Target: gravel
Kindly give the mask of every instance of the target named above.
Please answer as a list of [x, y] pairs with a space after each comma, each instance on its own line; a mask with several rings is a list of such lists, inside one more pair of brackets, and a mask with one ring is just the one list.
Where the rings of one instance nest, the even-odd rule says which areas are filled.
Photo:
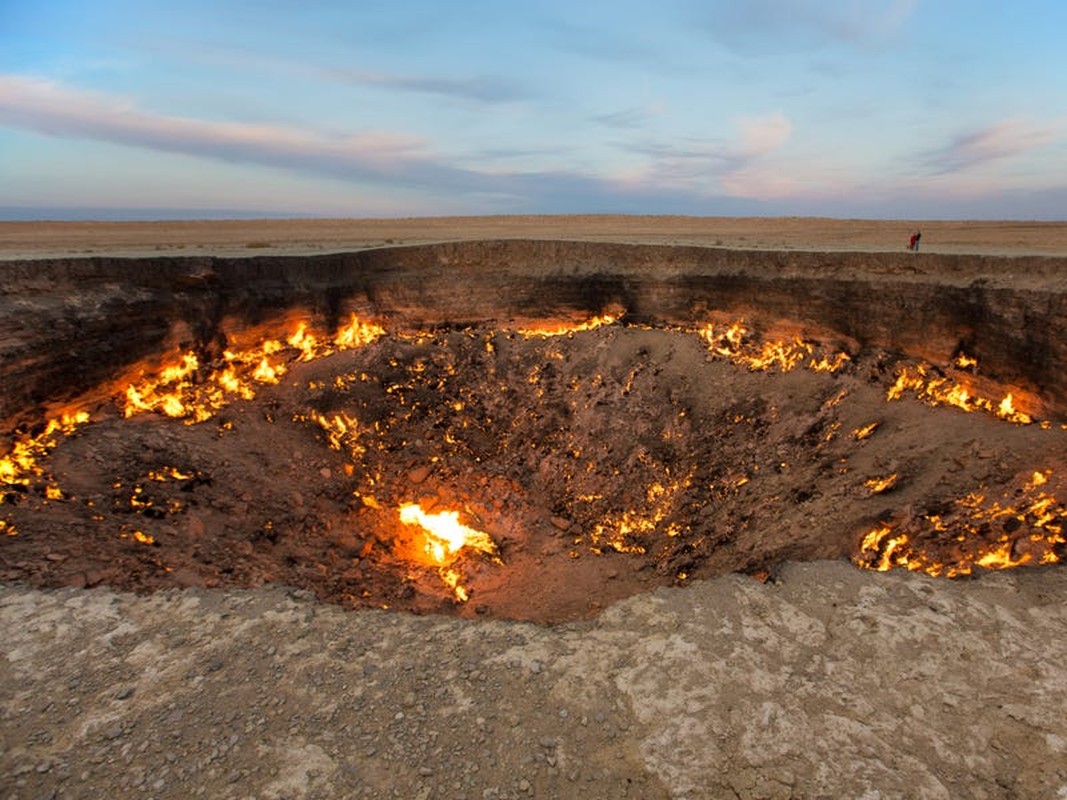
[[554, 626], [368, 611], [345, 611], [297, 590], [167, 590], [148, 596], [70, 589], [42, 591], [11, 583], [0, 585], [0, 620], [6, 633], [0, 648], [0, 786], [3, 797], [218, 798], [502, 798], [1051, 797], [1067, 795], [1067, 573], [1060, 569], [1023, 570], [952, 583], [909, 574], [869, 574], [837, 561], [787, 566], [772, 583], [732, 576], [638, 596], [611, 606], [593, 621]]

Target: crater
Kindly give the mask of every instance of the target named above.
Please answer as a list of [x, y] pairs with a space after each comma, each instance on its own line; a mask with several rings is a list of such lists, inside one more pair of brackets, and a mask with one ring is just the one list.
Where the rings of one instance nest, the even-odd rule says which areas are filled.
[[179, 586], [253, 586], [272, 581], [313, 590], [322, 600], [351, 606], [555, 622], [589, 617], [615, 599], [734, 571], [768, 581], [785, 560], [849, 559], [860, 569], [906, 568], [952, 578], [994, 569], [1057, 564], [1065, 555], [1065, 311], [1062, 259], [762, 251], [535, 241], [488, 241], [405, 247], [310, 257], [37, 260], [4, 264], [0, 302], [0, 413], [7, 444], [0, 447], [0, 578], [42, 585], [109, 586], [140, 591]]

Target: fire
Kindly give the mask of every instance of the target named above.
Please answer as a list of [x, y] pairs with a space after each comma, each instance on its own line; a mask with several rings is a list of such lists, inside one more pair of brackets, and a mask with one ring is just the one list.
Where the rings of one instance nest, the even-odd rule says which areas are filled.
[[932, 406], [948, 405], [968, 412], [982, 411], [1016, 424], [1027, 425], [1033, 423], [1033, 417], [1015, 408], [1013, 394], [1009, 393], [999, 402], [974, 394], [972, 389], [947, 377], [932, 375], [928, 364], [901, 367], [894, 383], [887, 392], [886, 399], [892, 401], [899, 399], [907, 392], [913, 392], [917, 398]]
[[605, 314], [592, 317], [582, 323], [572, 324], [561, 323], [554, 325], [546, 325], [542, 327], [526, 329], [521, 329], [517, 332], [524, 337], [541, 337], [546, 338], [566, 335], [578, 332], [594, 330], [600, 327], [613, 324], [619, 319], [619, 315]]
[[399, 510], [400, 521], [406, 525], [417, 526], [421, 529], [421, 540], [413, 549], [411, 555], [418, 561], [438, 568], [438, 573], [444, 582], [454, 593], [458, 601], [465, 602], [469, 597], [469, 591], [460, 584], [461, 575], [451, 567], [458, 557], [461, 550], [468, 549], [499, 559], [498, 547], [488, 534], [460, 523], [458, 511], [445, 511], [428, 514], [416, 503], [404, 503]]
[[850, 435], [851, 438], [857, 441], [861, 441], [872, 435], [879, 425], [877, 421], [853, 430]]
[[460, 523], [458, 511], [448, 511], [432, 513], [424, 512], [418, 504], [408, 503], [401, 506], [399, 512], [400, 519], [404, 524], [421, 526], [425, 533], [425, 542], [424, 551], [431, 564], [438, 566], [446, 566], [454, 562], [459, 550], [466, 547], [493, 556], [498, 556], [496, 545], [489, 535]]
[[[675, 521], [664, 525], [676, 503], [676, 499], [692, 485], [692, 472], [683, 479], [668, 483], [654, 482], [645, 488], [646, 507], [640, 510], [627, 510], [617, 513], [606, 514], [602, 522], [596, 524], [589, 535], [589, 544], [592, 551], [599, 554], [606, 548], [620, 553], [643, 554], [647, 552], [647, 543], [642, 539], [661, 530], [668, 538], [675, 538], [684, 531]], [[579, 538], [574, 544], [581, 544], [583, 539]]]
[[[4, 456], [0, 457], [0, 485], [28, 487], [35, 479], [43, 479], [47, 476], [40, 462], [58, 444], [60, 437], [70, 436], [76, 428], [87, 423], [91, 417], [86, 411], [75, 411], [49, 420], [42, 432], [35, 436], [26, 436], [14, 442], [10, 451]], [[0, 487], [0, 503], [9, 494]]]
[[896, 486], [898, 478], [898, 473], [893, 473], [889, 475], [881, 478], [874, 478], [866, 480], [864, 484], [871, 494], [880, 494], [888, 491]]
[[775, 369], [781, 372], [787, 372], [803, 365], [816, 372], [837, 373], [852, 360], [847, 353], [839, 352], [832, 355], [816, 354], [816, 345], [797, 336], [791, 340], [757, 343], [752, 341], [742, 319], [724, 328], [711, 322], [696, 332], [707, 342], [710, 351], [752, 371], [764, 371]]
[[384, 328], [352, 314], [348, 323], [338, 329], [331, 340], [311, 333], [307, 322], [300, 322], [284, 344], [278, 339], [268, 339], [246, 350], [226, 350], [218, 361], [205, 365], [194, 352], [184, 352], [176, 363], [162, 368], [156, 377], [141, 376], [140, 380], [127, 386], [125, 393], [124, 415], [129, 417], [139, 413], [155, 412], [193, 424], [211, 419], [224, 407], [235, 399], [254, 400], [257, 385], [276, 385], [288, 370], [284, 352], [288, 348], [291, 352], [287, 360], [309, 361], [329, 355], [337, 351], [357, 348], [373, 342], [385, 333]]
[[18, 531], [13, 524], [3, 519], [0, 519], [0, 534], [11, 537], [14, 537], [18, 535]]
[[990, 569], [1006, 569], [1031, 563], [1048, 564], [1059, 562], [1067, 546], [1067, 506], [1043, 489], [1048, 479], [1047, 472], [1034, 472], [1019, 492], [1021, 498], [1016, 505], [988, 498], [981, 492], [973, 492], [954, 501], [952, 510], [946, 515], [928, 514], [908, 523], [909, 532], [896, 533], [894, 522], [883, 523], [865, 534], [852, 561], [859, 567], [881, 571], [901, 567], [935, 576], [953, 577], [970, 574], [975, 567]]

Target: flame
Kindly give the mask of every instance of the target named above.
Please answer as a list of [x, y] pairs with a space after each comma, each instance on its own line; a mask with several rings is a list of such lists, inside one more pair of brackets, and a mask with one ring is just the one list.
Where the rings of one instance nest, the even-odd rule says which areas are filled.
[[0, 533], [10, 537], [14, 537], [18, 535], [18, 531], [13, 524], [3, 519], [0, 519]]
[[308, 322], [300, 322], [284, 344], [276, 339], [267, 339], [246, 350], [226, 350], [218, 361], [204, 365], [194, 352], [182, 353], [177, 362], [162, 368], [155, 377], [141, 375], [139, 380], [128, 385], [125, 392], [124, 415], [129, 417], [139, 413], [155, 412], [193, 424], [211, 419], [224, 407], [235, 399], [252, 400], [256, 394], [256, 385], [275, 385], [288, 370], [287, 364], [277, 358], [287, 347], [296, 352], [291, 358], [298, 361], [309, 361], [343, 350], [351, 349], [369, 344], [386, 332], [381, 326], [360, 319], [353, 313], [348, 323], [339, 329], [331, 340], [322, 338], [309, 331]]
[[450, 567], [459, 556], [461, 550], [468, 549], [488, 555], [499, 561], [499, 554], [496, 544], [488, 534], [460, 523], [458, 511], [445, 511], [428, 514], [416, 503], [404, 503], [399, 508], [399, 520], [406, 525], [417, 526], [421, 529], [421, 540], [410, 550], [409, 555], [416, 561], [438, 568], [438, 573], [445, 585], [449, 587], [459, 603], [469, 600], [469, 590], [461, 584], [461, 574]]
[[[36, 479], [46, 479], [46, 474], [39, 461], [58, 445], [59, 439], [70, 435], [81, 425], [86, 424], [90, 419], [89, 413], [84, 411], [67, 412], [47, 422], [42, 432], [35, 436], [26, 436], [14, 442], [10, 451], [0, 458], [0, 485], [5, 484], [12, 486], [28, 486]], [[0, 487], [0, 502], [8, 494]]]
[[889, 475], [881, 478], [872, 478], [865, 481], [864, 484], [871, 494], [880, 494], [890, 490], [896, 486], [898, 478], [898, 473], [893, 473]]
[[591, 317], [584, 322], [573, 324], [562, 323], [553, 325], [545, 325], [537, 328], [521, 329], [517, 332], [525, 338], [539, 337], [546, 338], [593, 330], [603, 326], [614, 324], [618, 320], [620, 315], [605, 314]]
[[407, 503], [400, 506], [399, 515], [401, 522], [408, 525], [418, 525], [423, 529], [425, 541], [423, 551], [430, 564], [437, 566], [447, 566], [454, 562], [460, 549], [467, 548], [493, 556], [498, 555], [496, 544], [488, 534], [460, 524], [458, 511], [447, 511], [432, 513], [424, 512], [419, 504]]
[[866, 439], [876, 430], [880, 423], [876, 421], [860, 428], [854, 429], [850, 435], [853, 440], [860, 441]]
[[887, 391], [886, 400], [891, 401], [899, 399], [908, 391], [913, 392], [917, 398], [932, 406], [948, 405], [969, 412], [982, 411], [1016, 424], [1027, 425], [1033, 422], [1032, 416], [1015, 409], [1013, 393], [1009, 393], [999, 402], [974, 394], [969, 387], [942, 376], [931, 376], [929, 365], [921, 364], [901, 367], [893, 384]]
[[334, 344], [341, 350], [358, 348], [374, 342], [386, 333], [385, 329], [379, 325], [361, 320], [353, 313], [348, 324], [337, 332], [334, 339]]
[[172, 479], [182, 481], [188, 480], [195, 477], [195, 473], [186, 473], [174, 467], [163, 467], [157, 470], [152, 470], [148, 472], [148, 478], [154, 481], [161, 482], [165, 482]]
[[[908, 523], [909, 532], [895, 533], [895, 523], [883, 523], [865, 534], [852, 560], [859, 567], [881, 571], [901, 567], [935, 576], [953, 577], [970, 574], [976, 566], [988, 569], [1007, 569], [1035, 562], [1042, 564], [1058, 563], [1067, 542], [1067, 506], [1041, 488], [1047, 484], [1049, 471], [1034, 472], [1021, 491], [1022, 498], [1017, 506], [986, 497], [983, 493], [973, 492], [954, 501], [955, 509], [948, 520], [943, 515], [927, 514]], [[1004, 532], [991, 540], [990, 534], [996, 530], [992, 523], [997, 523]]]
[[[643, 554], [647, 552], [647, 543], [641, 540], [661, 529], [665, 536], [672, 538], [683, 533], [682, 527], [676, 523], [663, 524], [674, 508], [676, 498], [692, 484], [692, 472], [683, 479], [671, 482], [666, 485], [655, 481], [645, 488], [646, 507], [639, 510], [629, 510], [605, 515], [603, 521], [594, 525], [589, 537], [591, 550], [598, 554], [607, 548], [620, 553]], [[582, 539], [577, 539], [574, 544], [579, 544]]]
[[752, 371], [765, 371], [773, 369], [783, 372], [788, 372], [803, 364], [813, 371], [835, 373], [845, 367], [852, 360], [847, 353], [839, 352], [832, 355], [816, 355], [814, 344], [798, 337], [785, 341], [753, 342], [742, 319], [724, 328], [710, 322], [696, 332], [707, 342], [710, 351]]

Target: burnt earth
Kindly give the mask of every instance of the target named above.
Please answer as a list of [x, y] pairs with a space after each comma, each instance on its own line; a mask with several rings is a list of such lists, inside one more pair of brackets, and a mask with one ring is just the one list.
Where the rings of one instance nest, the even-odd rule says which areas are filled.
[[[370, 345], [305, 363], [293, 360], [280, 385], [260, 387], [256, 399], [234, 401], [211, 420], [190, 426], [152, 413], [125, 419], [111, 400], [94, 410], [93, 421], [60, 440], [43, 465], [63, 495], [47, 497], [44, 477], [22, 492], [9, 492], [0, 514], [15, 531], [0, 546], [0, 578], [47, 586], [110, 586], [141, 591], [171, 586], [253, 586], [274, 582], [310, 589], [322, 600], [351, 606], [554, 621], [588, 617], [611, 602], [652, 588], [739, 570], [766, 579], [785, 560], [856, 557], [864, 533], [880, 522], [950, 516], [956, 499], [978, 491], [1012, 502], [1036, 469], [1048, 475], [1050, 495], [1067, 496], [1062, 428], [1014, 425], [983, 414], [927, 406], [912, 398], [885, 402], [900, 357], [875, 349], [861, 350], [837, 373], [751, 371], [710, 353], [706, 342], [688, 330], [618, 325], [544, 338], [482, 326], [391, 333]], [[472, 597], [459, 602], [434, 569], [413, 561], [403, 546], [411, 534], [396, 513], [403, 502], [418, 502], [426, 511], [457, 510], [465, 524], [491, 534], [501, 557], [462, 555], [456, 566]], [[990, 543], [1006, 536], [1025, 542], [1027, 531], [1000, 520], [983, 531]], [[939, 558], [961, 558], [952, 534], [926, 544]], [[895, 474], [891, 488], [875, 493], [865, 482]], [[877, 422], [869, 437], [852, 433]]]

